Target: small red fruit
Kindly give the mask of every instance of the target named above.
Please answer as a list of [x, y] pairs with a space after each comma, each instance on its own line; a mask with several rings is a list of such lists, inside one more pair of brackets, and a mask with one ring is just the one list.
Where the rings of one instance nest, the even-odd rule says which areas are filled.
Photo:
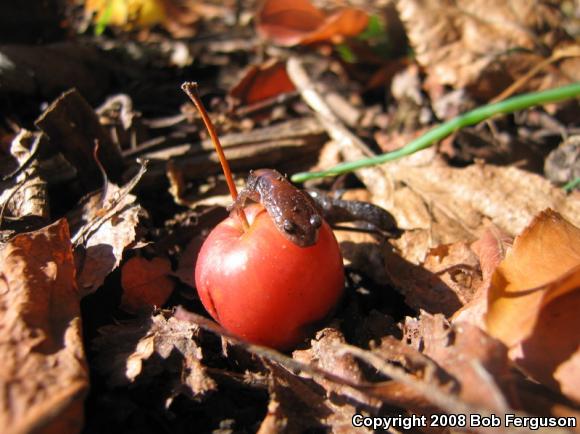
[[334, 308], [342, 295], [344, 284], [344, 272], [339, 246], [330, 227], [325, 221], [320, 228], [317, 243], [310, 247], [299, 247], [280, 234], [269, 214], [259, 205], [253, 205], [245, 209], [250, 226], [246, 233], [238, 216], [233, 214], [214, 228], [204, 243], [198, 257], [195, 272], [197, 290], [203, 304], [213, 318], [229, 331], [247, 341], [283, 350], [290, 349], [306, 337], [312, 324], [325, 318]]

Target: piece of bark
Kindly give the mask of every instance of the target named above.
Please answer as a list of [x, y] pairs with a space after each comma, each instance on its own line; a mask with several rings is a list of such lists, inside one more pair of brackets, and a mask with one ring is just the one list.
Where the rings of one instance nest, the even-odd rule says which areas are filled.
[[76, 167], [80, 181], [87, 190], [94, 190], [103, 184], [102, 175], [93, 155], [96, 140], [99, 146], [98, 157], [109, 178], [116, 183], [120, 183], [123, 169], [123, 161], [120, 151], [103, 129], [94, 110], [75, 88], [64, 93], [48, 107], [35, 123], [50, 139], [52, 146], [62, 152], [69, 162]]
[[[239, 133], [227, 135], [220, 139], [222, 146], [233, 171], [245, 171], [262, 167], [275, 167], [280, 170], [290, 172], [300, 164], [314, 163], [320, 150], [328, 138], [324, 129], [315, 118], [304, 118], [283, 123], [273, 126], [259, 129], [246, 133]], [[221, 173], [221, 169], [212, 145], [208, 140], [199, 143], [189, 144], [184, 144], [155, 152], [151, 152], [143, 155], [152, 162], [139, 187], [144, 188], [158, 188], [166, 185], [167, 159], [172, 158], [172, 171], [183, 176], [184, 181], [206, 178], [207, 176]]]
[[64, 219], [38, 231], [19, 235], [12, 239], [0, 253], [1, 274], [0, 289], [0, 327], [2, 331], [0, 343], [0, 430], [5, 434], [38, 433], [51, 434], [80, 432], [83, 421], [83, 399], [88, 389], [88, 375], [82, 342], [78, 291], [75, 282], [75, 270], [68, 226]]
[[[307, 117], [284, 122], [279, 124], [257, 129], [247, 132], [227, 134], [220, 138], [220, 143], [224, 149], [285, 140], [294, 141], [302, 140], [315, 142], [325, 141], [327, 137], [325, 130], [315, 118]], [[210, 139], [194, 143], [184, 143], [182, 132], [179, 137], [169, 137], [165, 139], [152, 140], [150, 146], [142, 145], [135, 149], [124, 153], [125, 158], [143, 154], [145, 159], [165, 159], [173, 157], [198, 155], [208, 153], [212, 153], [216, 150]], [[157, 151], [150, 149], [154, 147]]]
[[[253, 144], [237, 148], [232, 148], [224, 150], [224, 152], [232, 170], [237, 171], [248, 170], [254, 168], [275, 166], [289, 159], [307, 159], [316, 155], [316, 151], [323, 145], [320, 141], [314, 143], [299, 139], [297, 140], [277, 140], [270, 142]], [[208, 154], [175, 160], [175, 167], [182, 170], [186, 175], [186, 179], [204, 178], [209, 175], [214, 175], [222, 172], [216, 153], [208, 153]]]

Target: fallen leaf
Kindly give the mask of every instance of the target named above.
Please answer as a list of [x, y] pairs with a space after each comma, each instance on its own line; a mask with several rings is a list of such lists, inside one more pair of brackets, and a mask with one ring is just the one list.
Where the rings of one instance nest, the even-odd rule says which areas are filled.
[[[559, 29], [561, 24], [560, 9], [555, 3], [545, 0], [532, 3], [522, 0], [495, 0], [491, 2], [482, 0], [403, 0], [396, 3], [418, 61], [428, 72], [426, 87], [450, 85], [456, 88], [469, 88], [473, 94], [483, 98], [491, 98], [528, 71], [545, 60], [537, 48], [540, 40], [550, 50], [556, 50], [559, 44], [567, 43]], [[551, 67], [536, 80], [526, 83], [525, 90], [540, 90], [558, 83], [563, 84], [568, 80], [568, 67], [565, 72], [556, 67]], [[577, 81], [577, 69], [571, 77], [572, 81]]]
[[193, 397], [199, 397], [218, 387], [215, 381], [207, 375], [206, 369], [201, 362], [203, 357], [202, 350], [198, 345], [199, 329], [190, 323], [179, 320], [170, 315], [160, 312], [148, 317], [104, 327], [99, 330], [100, 336], [93, 341], [96, 357], [95, 366], [107, 378], [108, 386], [113, 387], [134, 383], [144, 384], [152, 381], [164, 372], [172, 372], [172, 381], [165, 385], [168, 400], [182, 391], [186, 391]]
[[[269, 384], [270, 402], [268, 406], [268, 412], [259, 429], [257, 434], [284, 433], [298, 433], [312, 430], [316, 428], [323, 429], [329, 429], [334, 433], [347, 433], [352, 431], [352, 418], [354, 414], [361, 413], [361, 410], [348, 403], [341, 402], [338, 397], [333, 398], [327, 396], [325, 390], [321, 388], [310, 380], [302, 378], [273, 363], [265, 362], [270, 371]], [[370, 432], [370, 430], [363, 428], [360, 432]]]
[[510, 409], [508, 397], [512, 386], [509, 373], [510, 366], [506, 347], [499, 341], [491, 337], [479, 328], [467, 323], [457, 323], [450, 325], [442, 315], [430, 315], [422, 312], [418, 319], [407, 318], [404, 327], [404, 333], [410, 345], [432, 359], [448, 373], [454, 377], [460, 386], [459, 395], [462, 401], [475, 405], [501, 412], [506, 412]]
[[135, 256], [127, 261], [123, 266], [121, 270], [121, 283], [123, 290], [121, 304], [121, 308], [128, 312], [134, 313], [145, 310], [150, 310], [154, 307], [161, 307], [167, 300], [171, 294], [174, 288], [174, 282], [169, 276], [171, 273], [171, 263], [167, 258], [156, 257], [149, 260], [140, 256]]
[[368, 15], [363, 11], [352, 8], [344, 8], [328, 17], [308, 0], [297, 0], [290, 2], [282, 0], [266, 0], [258, 12], [256, 19], [258, 32], [265, 38], [270, 40], [279, 45], [287, 46], [302, 45], [320, 42], [340, 42], [346, 37], [352, 37], [357, 35], [365, 29], [368, 23]]
[[0, 364], [0, 425], [5, 434], [40, 432], [51, 434], [80, 432], [83, 424], [83, 401], [88, 389], [88, 375], [83, 348], [78, 291], [75, 281], [75, 270], [67, 221], [63, 219], [38, 231], [15, 236], [0, 252], [0, 261], [2, 278], [0, 282], [1, 329], [0, 350], [2, 357]]
[[298, 44], [304, 34], [307, 34], [315, 30], [324, 23], [325, 15], [308, 0], [296, 0], [291, 3], [284, 1], [272, 1], [270, 0], [263, 3], [256, 16], [257, 24], [257, 29], [264, 37], [272, 39], [282, 45], [293, 45]]
[[479, 258], [479, 267], [481, 271], [483, 279], [471, 300], [456, 312], [452, 318], [453, 322], [462, 321], [479, 327], [485, 330], [485, 324], [484, 319], [488, 309], [488, 294], [492, 276], [498, 266], [504, 258], [507, 251], [512, 245], [513, 239], [502, 232], [499, 228], [492, 226], [485, 231], [481, 238], [472, 244], [471, 249]]
[[334, 43], [341, 43], [345, 38], [357, 36], [368, 26], [368, 17], [367, 13], [361, 10], [352, 8], [345, 8], [327, 17], [322, 25], [313, 32], [305, 35], [300, 42], [304, 45], [320, 42], [330, 41]]
[[[507, 234], [512, 235], [520, 233], [539, 212], [547, 208], [552, 208], [576, 225], [580, 225], [580, 199], [572, 196], [568, 197], [562, 190], [554, 187], [545, 178], [514, 167], [499, 167], [491, 165], [474, 165], [464, 168], [453, 168], [437, 164], [409, 167], [408, 162], [396, 162], [389, 165], [389, 171], [395, 179], [406, 184], [424, 201], [425, 205], [434, 216], [428, 224], [434, 245], [469, 240], [470, 236], [475, 239], [484, 231], [490, 221]], [[461, 232], [451, 232], [438, 224], [442, 218], [448, 218], [450, 226], [463, 228], [464, 237], [457, 239]], [[384, 192], [375, 190], [374, 186], [369, 185], [375, 202], [383, 196]], [[400, 210], [387, 208], [399, 221]], [[405, 204], [397, 201], [398, 206], [404, 208]]]
[[260, 65], [252, 65], [248, 68], [239, 82], [230, 89], [229, 95], [233, 100], [233, 106], [239, 106], [253, 104], [286, 93], [291, 92], [295, 90], [295, 86], [288, 76], [285, 63], [276, 59], [272, 59]]
[[[470, 404], [457, 398], [456, 393], [451, 393], [448, 387], [440, 383], [433, 377], [419, 378], [387, 360], [377, 353], [349, 345], [343, 345], [339, 348], [345, 354], [350, 354], [372, 367], [380, 374], [390, 377], [393, 381], [384, 381], [368, 384], [361, 388], [371, 395], [409, 410], [425, 414], [438, 413], [442, 411], [452, 414], [478, 414], [484, 417], [490, 417], [493, 411], [482, 406]], [[498, 432], [507, 433], [512, 430], [507, 428]], [[487, 428], [475, 430], [482, 433]], [[426, 406], [425, 401], [429, 402]]]
[[47, 198], [47, 188], [46, 181], [39, 175], [39, 163], [36, 158], [40, 144], [41, 137], [23, 128], [11, 142], [10, 152], [18, 163], [18, 169], [12, 172], [15, 176], [8, 176], [0, 185], [0, 205], [3, 209], [2, 213], [15, 218], [34, 217], [45, 219], [49, 217], [49, 206]]
[[[294, 359], [309, 365], [317, 367], [325, 371], [332, 372], [339, 377], [348, 380], [353, 383], [359, 383], [365, 380], [361, 368], [352, 356], [340, 353], [337, 349], [341, 344], [345, 344], [346, 340], [342, 332], [335, 328], [327, 327], [317, 332], [315, 338], [310, 341], [311, 347], [306, 350], [295, 350], [292, 355]], [[317, 383], [324, 387], [327, 392], [358, 401], [364, 403], [370, 407], [380, 407], [380, 402], [369, 397], [362, 393], [347, 386], [323, 379], [313, 378]]]
[[401, 292], [405, 298], [405, 302], [412, 308], [418, 311], [421, 309], [431, 313], [442, 313], [447, 316], [451, 315], [461, 307], [462, 303], [457, 294], [436, 274], [420, 266], [410, 263], [396, 253], [389, 249], [385, 249], [384, 258], [384, 266], [390, 281], [397, 291]]
[[[538, 215], [514, 242], [513, 247], [494, 273], [488, 299], [489, 309], [486, 318], [487, 328], [491, 334], [504, 342], [510, 349], [510, 354], [532, 377], [552, 387], [557, 387], [559, 382], [552, 376], [559, 365], [570, 359], [579, 348], [580, 342], [577, 332], [580, 328], [577, 312], [580, 305], [580, 230], [554, 211], [546, 210]], [[571, 364], [562, 370], [572, 370]]]
[[464, 305], [472, 300], [473, 296], [483, 283], [478, 259], [467, 242], [458, 242], [453, 244], [436, 246], [430, 250], [423, 264], [424, 267], [439, 277], [456, 295], [461, 304]]
[[[576, 350], [570, 358], [559, 365], [554, 372], [554, 379], [560, 384], [562, 393], [576, 402], [580, 402], [580, 352]], [[570, 325], [566, 323], [565, 327], [570, 327]]]
[[471, 248], [478, 257], [483, 276], [484, 282], [491, 283], [491, 279], [497, 267], [505, 257], [508, 249], [512, 247], [513, 239], [496, 227], [491, 225], [483, 234], [480, 239], [473, 243]]
[[103, 284], [104, 280], [109, 273], [119, 266], [125, 248], [135, 241], [136, 228], [142, 209], [136, 202], [136, 196], [129, 193], [139, 180], [145, 171], [145, 166], [142, 166], [138, 174], [122, 188], [109, 182], [106, 190], [106, 197], [103, 198], [103, 192], [99, 191], [90, 195], [84, 199], [79, 207], [69, 214], [68, 219], [72, 229], [73, 241], [76, 245], [75, 254], [78, 263], [77, 280], [82, 297], [95, 291]]

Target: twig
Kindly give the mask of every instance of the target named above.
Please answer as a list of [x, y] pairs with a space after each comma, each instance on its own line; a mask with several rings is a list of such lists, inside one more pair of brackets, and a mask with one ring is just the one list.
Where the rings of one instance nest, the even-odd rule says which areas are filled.
[[525, 94], [514, 97], [498, 103], [490, 104], [475, 109], [433, 128], [423, 135], [402, 148], [392, 152], [382, 154], [375, 157], [339, 164], [327, 170], [315, 172], [303, 172], [295, 174], [290, 178], [294, 182], [303, 182], [307, 180], [338, 175], [351, 172], [356, 170], [381, 164], [401, 158], [427, 148], [436, 142], [465, 127], [473, 125], [499, 114], [506, 114], [538, 105], [557, 102], [580, 96], [580, 81], [569, 85], [544, 91]]
[[243, 117], [272, 108], [273, 107], [286, 104], [286, 103], [295, 99], [299, 96], [298, 92], [294, 91], [290, 91], [264, 100], [259, 101], [255, 103], [237, 108], [234, 111], [235, 115], [239, 117]]
[[301, 92], [302, 97], [315, 112], [318, 118], [327, 131], [331, 138], [337, 142], [341, 148], [348, 146], [353, 146], [359, 149], [364, 156], [370, 157], [376, 155], [366, 144], [345, 127], [326, 102], [319, 92], [316, 91], [314, 84], [307, 74], [301, 61], [297, 57], [293, 57], [288, 60], [287, 67], [287, 71], [290, 78], [296, 87]]

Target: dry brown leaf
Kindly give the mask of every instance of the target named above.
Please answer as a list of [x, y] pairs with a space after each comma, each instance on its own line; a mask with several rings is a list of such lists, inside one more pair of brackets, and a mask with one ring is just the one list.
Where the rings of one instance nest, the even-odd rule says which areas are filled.
[[96, 367], [107, 377], [109, 386], [113, 387], [137, 382], [144, 383], [151, 381], [166, 370], [175, 373], [172, 377], [175, 381], [167, 385], [168, 399], [182, 391], [186, 391], [195, 398], [217, 388], [215, 381], [207, 375], [206, 370], [201, 361], [203, 357], [202, 350], [196, 342], [200, 330], [192, 324], [158, 312], [150, 317], [105, 327], [100, 329], [101, 336], [95, 339], [94, 345], [97, 352]]
[[[571, 358], [580, 348], [580, 321], [577, 313], [580, 306], [580, 230], [552, 210], [546, 210], [538, 215], [516, 240], [503, 262], [498, 266], [493, 277], [488, 299], [489, 307], [486, 319], [487, 328], [491, 334], [500, 339], [510, 347], [510, 355], [533, 377], [547, 385], [557, 388], [558, 382], [553, 376], [559, 365]], [[573, 372], [576, 368], [569, 362], [560, 372]]]
[[319, 42], [340, 42], [346, 37], [356, 36], [364, 30], [368, 23], [368, 15], [363, 11], [352, 8], [346, 8], [328, 16], [318, 9], [308, 0], [295, 0], [291, 2], [283, 0], [266, 0], [257, 14], [257, 30], [264, 37], [279, 45], [290, 46], [301, 44], [309, 44]]
[[[288, 357], [274, 350], [242, 341], [229, 333], [212, 321], [178, 307], [175, 313], [175, 317], [222, 337], [231, 345], [248, 352], [260, 359], [268, 366], [274, 366], [278, 369], [273, 379], [276, 383], [275, 388], [288, 396], [274, 395], [268, 410], [268, 414], [262, 425], [262, 433], [280, 433], [289, 426], [288, 416], [294, 414], [294, 408], [302, 408], [307, 401], [316, 406], [306, 410], [306, 416], [332, 410], [327, 418], [322, 420], [324, 426], [332, 427], [333, 432], [352, 432], [352, 425], [344, 425], [345, 416], [354, 414], [350, 405], [344, 407], [344, 402], [338, 410], [333, 410], [334, 400], [324, 400], [322, 406], [317, 406], [314, 401], [309, 401], [316, 389], [305, 391], [303, 400], [293, 392], [293, 385], [300, 395], [305, 387], [312, 388], [312, 383], [304, 381], [304, 377], [313, 379], [319, 384], [323, 384], [323, 380], [331, 382], [336, 386], [349, 387], [366, 395], [366, 400], [377, 399], [386, 404], [392, 403], [406, 409], [416, 409], [423, 412], [430, 412], [437, 408], [437, 413], [443, 411], [455, 414], [478, 414], [489, 418], [493, 410], [480, 406], [466, 403], [450, 392], [449, 387], [427, 369], [421, 372], [421, 366], [433, 366], [432, 371], [439, 369], [430, 359], [410, 347], [404, 346], [408, 350], [401, 352], [420, 368], [416, 374], [409, 373], [406, 369], [414, 369], [408, 365], [403, 368], [377, 353], [334, 341], [332, 351], [337, 357], [350, 355], [369, 365], [380, 374], [390, 377], [394, 381], [384, 381], [373, 383], [366, 381], [354, 382], [312, 364], [308, 364]], [[486, 367], [492, 370], [496, 361], [501, 360], [492, 346], [490, 354], [481, 354], [476, 349], [471, 357], [477, 358], [481, 355]], [[475, 341], [485, 335], [482, 353], [489, 349], [486, 335], [474, 328], [475, 334], [468, 332], [469, 343], [474, 336]], [[493, 431], [499, 433], [520, 434], [528, 430], [516, 427], [504, 427]], [[489, 428], [473, 428], [474, 432], [489, 433]], [[563, 434], [568, 430], [554, 428], [554, 433]], [[509, 412], [523, 416], [529, 416], [510, 409]], [[362, 408], [355, 402], [358, 413]], [[382, 410], [389, 410], [384, 405]], [[296, 417], [303, 417], [301, 412]], [[291, 409], [286, 411], [288, 405]]]
[[88, 375], [85, 361], [81, 332], [79, 296], [75, 281], [75, 270], [68, 226], [65, 220], [61, 220], [36, 232], [17, 235], [0, 251], [0, 259], [2, 278], [0, 283], [1, 329], [0, 351], [2, 358], [0, 365], [0, 425], [4, 434], [40, 432], [50, 434], [80, 432], [83, 422], [83, 399], [88, 389]]
[[325, 16], [320, 10], [313, 6], [309, 0], [296, 0], [291, 3], [284, 1], [272, 1], [270, 0], [263, 3], [256, 17], [257, 23], [257, 29], [264, 37], [272, 39], [282, 45], [294, 45], [299, 43], [304, 34], [308, 34], [318, 28], [324, 22]]
[[421, 309], [431, 313], [442, 313], [447, 316], [451, 315], [461, 307], [462, 303], [458, 296], [439, 276], [423, 267], [411, 263], [389, 249], [385, 249], [384, 258], [384, 266], [391, 283], [396, 289], [404, 295], [406, 303], [412, 308], [418, 311]]
[[508, 248], [512, 245], [513, 239], [502, 232], [499, 228], [492, 226], [485, 231], [481, 238], [472, 244], [471, 249], [478, 257], [483, 280], [470, 301], [466, 304], [453, 315], [453, 321], [463, 321], [479, 327], [485, 329], [484, 318], [488, 308], [488, 294], [492, 276], [495, 270], [504, 258]]
[[483, 234], [480, 239], [473, 243], [471, 248], [478, 257], [484, 281], [490, 284], [492, 275], [497, 267], [505, 257], [507, 250], [512, 247], [513, 239], [496, 227], [491, 225]]
[[169, 276], [171, 273], [171, 264], [169, 260], [165, 258], [157, 257], [148, 260], [140, 256], [136, 256], [128, 260], [123, 266], [121, 270], [121, 284], [123, 289], [123, 293], [121, 303], [121, 308], [128, 312], [134, 313], [145, 310], [150, 310], [154, 307], [161, 307], [167, 300], [171, 294], [174, 288], [174, 282]]
[[[557, 44], [566, 41], [559, 29], [561, 20], [559, 7], [555, 3], [546, 0], [531, 2], [524, 0], [476, 0], [400, 0], [397, 6], [420, 64], [425, 67], [428, 73], [427, 87], [449, 85], [459, 88], [469, 87], [478, 96], [490, 98], [498, 94], [513, 81], [544, 60], [538, 47], [544, 44], [556, 51]], [[547, 79], [527, 83], [527, 90], [539, 90], [558, 82], [562, 84], [570, 79], [565, 75], [570, 72], [578, 79], [578, 70], [564, 72], [555, 67], [544, 74]]]
[[461, 400], [467, 403], [502, 412], [506, 412], [509, 408], [508, 401], [505, 396], [511, 389], [507, 348], [499, 341], [492, 338], [479, 328], [466, 323], [457, 323], [452, 326], [440, 315], [433, 316], [423, 312], [418, 319], [407, 318], [404, 328], [404, 332], [408, 342], [415, 348], [431, 358], [457, 380], [460, 386], [459, 393]]
[[[287, 433], [302, 433], [317, 428], [331, 429], [333, 433], [345, 433], [352, 432], [352, 416], [361, 411], [350, 404], [341, 402], [336, 398], [327, 397], [326, 392], [313, 382], [295, 375], [275, 364], [266, 361], [266, 365], [270, 371], [269, 382], [270, 402], [268, 406], [268, 412], [258, 431], [259, 434]], [[359, 432], [370, 432], [369, 430], [363, 429]]]
[[[509, 235], [519, 234], [539, 212], [547, 208], [552, 208], [576, 225], [580, 225], [580, 198], [566, 195], [562, 190], [555, 187], [542, 177], [514, 167], [499, 167], [491, 165], [474, 165], [460, 169], [435, 164], [419, 167], [410, 167], [405, 161], [386, 166], [396, 180], [403, 182], [422, 198], [427, 208], [434, 215], [426, 225], [431, 228], [431, 238], [433, 245], [454, 242], [476, 237], [484, 231], [490, 221]], [[463, 237], [457, 238], [462, 232], [451, 232], [437, 223], [444, 217], [449, 219], [448, 225], [463, 228]], [[374, 202], [384, 196], [384, 192], [375, 190], [373, 186], [369, 185]], [[399, 220], [400, 210], [386, 208]], [[397, 202], [399, 207], [405, 207], [404, 202]]]
[[[350, 345], [343, 345], [339, 348], [345, 354], [351, 354], [360, 360], [370, 365], [380, 373], [394, 379], [390, 382], [382, 382], [364, 385], [364, 390], [376, 397], [381, 397], [387, 402], [393, 402], [404, 408], [421, 413], [431, 413], [435, 407], [437, 414], [442, 411], [452, 414], [477, 414], [488, 419], [495, 411], [478, 405], [470, 404], [457, 397], [456, 393], [451, 393], [449, 389], [436, 382], [416, 377], [400, 367], [386, 360], [378, 354]], [[500, 428], [493, 428], [493, 433], [521, 433], [528, 430], [515, 427], [504, 427]], [[491, 432], [485, 427], [471, 427], [471, 431], [484, 433]], [[561, 429], [558, 434], [567, 434], [567, 430]], [[430, 407], [425, 407], [425, 400], [430, 403]], [[513, 410], [507, 410], [511, 413], [517, 413]], [[519, 416], [527, 416], [520, 413]]]
[[[325, 371], [332, 372], [336, 375], [353, 383], [359, 383], [363, 381], [364, 377], [359, 366], [352, 356], [340, 353], [337, 349], [341, 344], [345, 344], [346, 340], [342, 332], [335, 328], [327, 327], [317, 332], [315, 338], [311, 340], [311, 348], [304, 350], [300, 350], [294, 351], [292, 355], [294, 359], [306, 364], [317, 367]], [[360, 392], [344, 385], [345, 384], [339, 384], [322, 378], [318, 379], [313, 379], [324, 388], [328, 394], [335, 394], [343, 397], [347, 397], [376, 408], [380, 407], [380, 402], [371, 398]]]
[[97, 290], [102, 284], [109, 273], [119, 266], [125, 248], [135, 241], [136, 229], [142, 209], [136, 202], [136, 196], [129, 193], [145, 171], [145, 166], [142, 166], [140, 171], [132, 180], [121, 188], [109, 182], [106, 191], [106, 198], [101, 191], [89, 195], [68, 217], [73, 232], [73, 241], [76, 245], [75, 254], [78, 266], [77, 281], [81, 295], [85, 296]]
[[495, 336], [503, 340], [507, 345], [512, 346], [529, 335], [536, 323], [536, 319], [541, 309], [556, 298], [575, 292], [575, 270], [580, 264], [580, 229], [569, 223], [557, 213], [548, 209], [538, 215], [514, 242], [513, 248], [508, 252], [505, 259], [495, 271], [489, 296], [490, 307], [486, 320], [489, 331]]
[[461, 242], [448, 245], [442, 245], [432, 248], [429, 252], [426, 259], [423, 264], [424, 267], [439, 277], [456, 295], [461, 304], [464, 305], [472, 300], [473, 296], [483, 283], [478, 259], [467, 243]]
[[352, 8], [345, 8], [327, 17], [322, 25], [313, 32], [305, 35], [300, 42], [302, 44], [310, 44], [318, 42], [330, 41], [334, 43], [341, 43], [347, 37], [354, 37], [363, 31], [368, 26], [368, 17], [367, 13], [361, 10]]
[[[381, 339], [380, 345], [372, 349], [372, 353], [391, 363], [400, 365], [422, 382], [448, 391], [457, 390], [458, 384], [448, 373], [428, 357], [409, 345], [409, 342], [403, 342], [391, 336], [386, 336]], [[415, 411], [430, 413], [436, 412], [436, 407], [430, 402], [429, 397], [400, 381], [380, 382], [374, 386], [377, 393], [385, 400], [393, 405]]]
[[229, 95], [233, 100], [234, 106], [247, 105], [275, 97], [281, 94], [290, 92], [295, 90], [295, 86], [288, 76], [285, 63], [276, 59], [272, 59], [260, 65], [251, 65], [237, 84], [230, 89]]
[[10, 152], [17, 161], [20, 173], [1, 183], [0, 188], [0, 206], [2, 210], [2, 218], [8, 215], [15, 218], [30, 217], [36, 217], [44, 219], [49, 217], [49, 207], [47, 197], [47, 187], [46, 182], [39, 174], [39, 164], [36, 158], [41, 137], [23, 128], [11, 142]]

